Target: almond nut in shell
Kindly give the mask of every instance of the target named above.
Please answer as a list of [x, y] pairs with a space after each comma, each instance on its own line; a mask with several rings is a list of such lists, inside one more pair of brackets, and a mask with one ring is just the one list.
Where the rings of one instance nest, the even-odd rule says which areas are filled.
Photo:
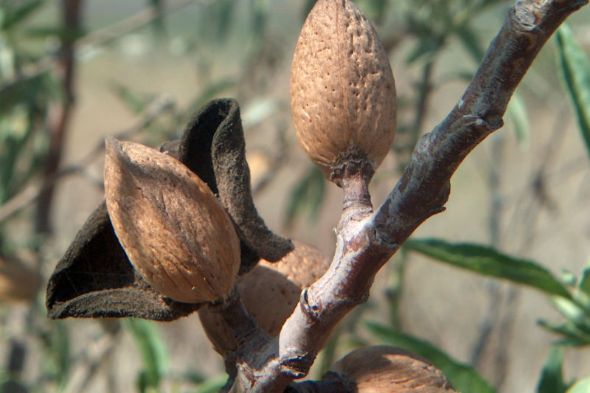
[[173, 157], [136, 143], [121, 142], [109, 137], [106, 142], [105, 187], [107, 209], [118, 239], [135, 268], [155, 290], [176, 301], [188, 303], [212, 302], [226, 298], [234, 286], [240, 262], [239, 240], [230, 219], [207, 185], [197, 176]]
[[[271, 336], [277, 336], [284, 323], [298, 303], [301, 290], [309, 286], [322, 276], [329, 267], [329, 260], [318, 250], [314, 247], [298, 241], [294, 241], [294, 249], [279, 261], [272, 263], [263, 260], [252, 270], [238, 279], [237, 287], [244, 306], [262, 329]], [[223, 355], [236, 349], [237, 344], [229, 329], [224, 324], [221, 315], [209, 307], [202, 307], [199, 311], [199, 316], [206, 333], [217, 352]]]
[[338, 361], [332, 366], [331, 371], [344, 379], [345, 384], [351, 387], [355, 392], [362, 393], [456, 393], [442, 372], [422, 358], [400, 349], [388, 346], [370, 346], [353, 351]]
[[367, 164], [373, 173], [389, 151], [395, 135], [396, 103], [395, 83], [388, 58], [374, 28], [351, 0], [318, 0], [306, 19], [296, 46], [292, 65], [291, 82], [291, 104], [293, 120], [299, 141], [312, 160], [318, 164], [331, 180], [340, 185], [348, 162], [354, 161]]

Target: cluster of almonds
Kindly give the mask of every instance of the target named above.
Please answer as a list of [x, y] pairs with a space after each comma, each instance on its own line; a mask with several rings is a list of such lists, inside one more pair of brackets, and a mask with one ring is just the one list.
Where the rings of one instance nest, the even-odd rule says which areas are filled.
[[[164, 296], [178, 302], [204, 305], [198, 313], [208, 336], [219, 353], [225, 356], [239, 349], [236, 337], [220, 314], [214, 310], [214, 304], [223, 303], [236, 289], [245, 307], [258, 325], [270, 336], [276, 336], [298, 302], [302, 289], [309, 286], [325, 273], [330, 262], [314, 247], [295, 241], [294, 249], [277, 262], [262, 261], [248, 273], [239, 276], [241, 258], [240, 241], [235, 224], [208, 185], [182, 163], [171, 155], [132, 142], [120, 142], [111, 138], [106, 141], [105, 183], [106, 207], [117, 238], [134, 268], [152, 288]], [[291, 80], [292, 112], [298, 138], [305, 150], [331, 180], [346, 188], [347, 177], [360, 175], [367, 184], [389, 150], [395, 134], [395, 85], [389, 61], [373, 27], [350, 0], [318, 0], [305, 23], [294, 54]], [[380, 392], [451, 392], [451, 388], [441, 373], [429, 364], [407, 353], [386, 347], [369, 347], [351, 353], [336, 363], [327, 377], [341, 379], [351, 390], [365, 393]]]

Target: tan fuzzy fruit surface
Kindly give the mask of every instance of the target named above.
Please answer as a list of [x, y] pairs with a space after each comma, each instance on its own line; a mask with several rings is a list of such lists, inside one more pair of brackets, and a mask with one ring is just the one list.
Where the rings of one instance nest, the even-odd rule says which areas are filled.
[[426, 361], [417, 356], [403, 350], [388, 346], [372, 346], [353, 351], [333, 365], [331, 371], [338, 373], [343, 378], [359, 393], [456, 393], [442, 372]]
[[396, 103], [395, 83], [388, 58], [373, 27], [351, 0], [318, 0], [304, 23], [294, 54], [291, 78], [291, 105], [293, 119], [299, 141], [308, 154], [329, 176], [333, 176], [333, 170], [349, 156], [365, 156], [376, 170], [389, 150], [395, 135]]
[[[262, 261], [251, 271], [239, 278], [237, 286], [243, 303], [258, 325], [270, 335], [275, 336], [279, 333], [282, 326], [298, 303], [300, 295], [302, 289], [309, 286], [323, 275], [329, 266], [329, 261], [314, 247], [297, 241], [293, 241], [295, 248], [277, 263]], [[199, 316], [205, 330], [216, 351], [222, 355], [236, 349], [236, 341], [225, 327], [219, 314], [209, 307], [204, 307], [199, 310]]]
[[136, 143], [119, 142], [111, 138], [106, 141], [105, 188], [107, 208], [117, 237], [135, 268], [155, 290], [174, 300], [189, 303], [209, 302], [224, 299], [231, 291], [236, 280], [240, 262], [239, 240], [230, 219], [207, 185], [180, 162], [170, 156]]

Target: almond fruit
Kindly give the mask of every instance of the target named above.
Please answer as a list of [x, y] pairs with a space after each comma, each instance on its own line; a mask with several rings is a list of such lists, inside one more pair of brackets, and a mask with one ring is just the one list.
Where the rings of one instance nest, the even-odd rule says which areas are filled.
[[[302, 289], [309, 286], [322, 276], [329, 267], [329, 261], [315, 247], [294, 240], [294, 249], [279, 261], [272, 263], [263, 260], [252, 270], [239, 278], [237, 287], [244, 306], [262, 329], [271, 336], [277, 336], [284, 323], [293, 311], [299, 301], [300, 294]], [[223, 322], [221, 315], [209, 307], [204, 307], [199, 310], [199, 316], [206, 333], [217, 352], [223, 355], [236, 349], [237, 344], [230, 331]]]
[[231, 220], [206, 184], [180, 162], [169, 155], [136, 143], [121, 142], [109, 137], [106, 142], [105, 187], [107, 209], [118, 239], [135, 268], [155, 290], [176, 301], [188, 303], [212, 302], [226, 298], [233, 288], [240, 265], [240, 254], [239, 241]]
[[291, 105], [293, 119], [299, 141], [312, 160], [317, 163], [331, 180], [340, 185], [346, 164], [352, 160], [367, 162], [374, 172], [388, 152], [395, 135], [396, 103], [395, 83], [387, 55], [372, 25], [351, 0], [318, 0], [304, 23], [294, 54], [291, 78]]
[[341, 359], [332, 366], [331, 371], [339, 375], [355, 392], [362, 393], [456, 393], [442, 372], [426, 361], [417, 356], [403, 350], [388, 346], [371, 346], [353, 351]]

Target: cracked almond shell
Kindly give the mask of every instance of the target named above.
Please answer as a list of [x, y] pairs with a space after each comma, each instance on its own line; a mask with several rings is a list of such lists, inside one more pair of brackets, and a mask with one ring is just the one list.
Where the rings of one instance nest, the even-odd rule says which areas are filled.
[[358, 393], [457, 393], [441, 371], [420, 357], [400, 349], [388, 346], [370, 346], [353, 351], [338, 361], [332, 366], [331, 370], [343, 378], [345, 383]]
[[230, 219], [207, 185], [184, 165], [173, 157], [136, 143], [121, 142], [109, 137], [106, 142], [105, 189], [107, 209], [118, 239], [134, 267], [153, 288], [165, 296], [180, 302], [197, 303], [216, 301], [226, 298], [234, 286], [240, 262], [239, 240]]
[[368, 160], [374, 171], [387, 154], [395, 136], [396, 102], [395, 83], [388, 58], [374, 28], [351, 0], [318, 0], [304, 23], [294, 54], [291, 77], [291, 104], [293, 120], [299, 141], [311, 159], [319, 165], [329, 178], [338, 182], [338, 172], [348, 159]]
[[[302, 289], [308, 287], [323, 275], [329, 266], [329, 261], [316, 247], [294, 240], [294, 249], [279, 261], [271, 263], [263, 260], [252, 270], [238, 279], [237, 287], [244, 306], [262, 329], [271, 336], [277, 336], [284, 323], [293, 311], [299, 301], [300, 294]], [[236, 349], [237, 345], [235, 340], [231, 334], [224, 326], [221, 316], [209, 307], [203, 307], [198, 312], [203, 326], [207, 335], [217, 352], [223, 355]]]

